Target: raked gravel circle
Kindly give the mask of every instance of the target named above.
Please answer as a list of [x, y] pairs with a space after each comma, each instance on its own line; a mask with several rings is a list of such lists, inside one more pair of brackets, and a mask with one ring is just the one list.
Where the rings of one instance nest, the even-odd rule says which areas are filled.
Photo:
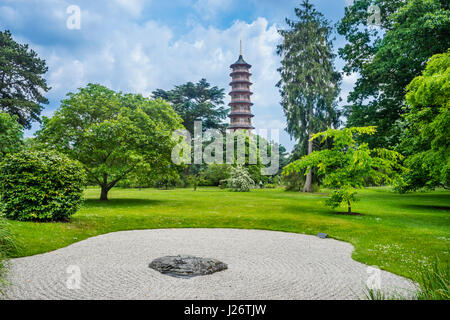
[[[350, 257], [354, 247], [348, 243], [330, 239], [321, 239], [314, 236], [283, 232], [256, 230], [218, 229], [157, 229], [116, 232], [97, 236], [48, 253], [10, 260], [8, 279], [11, 284], [5, 291], [5, 299], [235, 299], [239, 300], [256, 299], [364, 299], [364, 290], [368, 279], [374, 276], [368, 266], [355, 261]], [[228, 265], [228, 269], [209, 275], [185, 279], [168, 276], [149, 268], [149, 263], [157, 257], [179, 254], [218, 259]], [[409, 280], [381, 270], [381, 287], [384, 292], [410, 294], [414, 289], [414, 284]]]

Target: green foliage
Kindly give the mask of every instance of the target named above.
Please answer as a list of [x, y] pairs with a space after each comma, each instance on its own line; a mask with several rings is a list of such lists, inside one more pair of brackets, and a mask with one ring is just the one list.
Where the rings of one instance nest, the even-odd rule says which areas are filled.
[[346, 128], [341, 130], [333, 129], [315, 134], [312, 139], [322, 138], [323, 143], [329, 138], [333, 139], [333, 145], [332, 149], [317, 151], [290, 164], [284, 169], [284, 174], [287, 175], [297, 172], [307, 173], [310, 168], [317, 168], [319, 174], [324, 176], [323, 181], [323, 185], [334, 190], [331, 195], [331, 197], [326, 203], [333, 208], [343, 204], [348, 205], [348, 212], [351, 213], [351, 204], [355, 199], [356, 189], [364, 187], [367, 179], [370, 177], [372, 182], [376, 185], [384, 183], [391, 183], [398, 175], [398, 170], [402, 168], [397, 161], [403, 158], [398, 152], [385, 149], [370, 149], [367, 143], [358, 144], [355, 140], [356, 136], [362, 134], [375, 134], [375, 127], [362, 127], [360, 128]]
[[423, 267], [420, 273], [419, 283], [420, 285], [420, 289], [417, 296], [418, 300], [450, 300], [450, 265], [441, 261], [437, 256], [432, 262], [430, 266]]
[[351, 203], [357, 201], [356, 194], [356, 189], [355, 189], [351, 187], [341, 187], [343, 188], [337, 190], [333, 190], [330, 196], [326, 201], [326, 205], [329, 206], [334, 209], [342, 205], [343, 204], [347, 204], [348, 206], [349, 213], [351, 213]]
[[204, 171], [200, 172], [203, 179], [202, 184], [210, 186], [218, 186], [222, 180], [227, 180], [230, 176], [230, 167], [232, 166], [225, 164], [211, 164], [206, 167]]
[[283, 183], [285, 186], [286, 191], [300, 191], [303, 189], [305, 180], [304, 174], [297, 172], [289, 172], [288, 174], [284, 174], [283, 177]]
[[0, 215], [0, 298], [2, 293], [2, 287], [5, 283], [4, 277], [6, 273], [7, 264], [6, 260], [9, 255], [15, 251], [17, 251], [16, 241], [12, 233], [9, 225], [4, 217]]
[[[303, 155], [312, 153], [314, 147], [310, 139], [314, 133], [324, 130], [328, 127], [337, 127], [339, 123], [339, 113], [334, 102], [339, 94], [340, 74], [334, 70], [333, 61], [335, 57], [333, 53], [331, 38], [332, 29], [321, 13], [317, 11], [308, 0], [304, 0], [301, 4], [301, 8], [296, 8], [295, 13], [298, 21], [286, 19], [289, 30], [278, 30], [283, 39], [282, 43], [277, 48], [278, 54], [282, 56], [280, 72], [281, 78], [277, 85], [280, 89], [282, 99], [281, 103], [287, 119], [287, 132], [298, 141], [299, 147]], [[312, 176], [312, 171], [308, 171], [304, 191], [311, 192]]]
[[424, 188], [433, 189], [437, 187], [450, 188], [450, 65], [450, 53], [434, 55], [429, 61], [423, 74], [417, 77], [408, 85], [406, 97], [407, 107], [405, 116], [406, 128], [399, 150], [406, 156], [405, 165], [410, 170], [404, 174], [397, 187], [399, 191], [404, 192]]
[[321, 13], [317, 11], [309, 1], [302, 1], [300, 10], [296, 7], [295, 11], [298, 21], [285, 19], [290, 29], [286, 30], [278, 30], [283, 39], [282, 43], [278, 46], [277, 51], [282, 57], [280, 72], [282, 80], [276, 85], [280, 88], [283, 109], [287, 118], [287, 130], [290, 135], [300, 140], [300, 144], [308, 145], [308, 133], [316, 132], [326, 128], [332, 124], [337, 124], [338, 118], [337, 111], [333, 106], [333, 102], [339, 91], [338, 86], [340, 78], [338, 73], [334, 71], [333, 62], [332, 44], [330, 40], [332, 29]]
[[[338, 25], [338, 32], [346, 37], [348, 44], [343, 48], [339, 50], [340, 55], [346, 62], [344, 70], [347, 74], [358, 73], [360, 76], [353, 91], [349, 96], [348, 100], [351, 104], [346, 107], [347, 127], [362, 126], [377, 126], [377, 134], [370, 136], [361, 137], [362, 141], [369, 142], [370, 147], [385, 147], [394, 148], [399, 142], [402, 131], [400, 119], [403, 113], [405, 89], [410, 82], [423, 71], [425, 64], [432, 55], [446, 52], [448, 48], [448, 35], [450, 31], [450, 13], [448, 0], [355, 0], [352, 6], [346, 8], [345, 16]], [[368, 9], [370, 5], [377, 5], [381, 11], [381, 26], [377, 28], [367, 25]]]
[[423, 266], [418, 273], [418, 282], [419, 286], [417, 291], [411, 297], [406, 297], [399, 294], [395, 294], [390, 297], [380, 290], [368, 289], [366, 291], [366, 298], [369, 300], [450, 300], [450, 265], [441, 261], [438, 257], [435, 257], [429, 266]]
[[249, 192], [255, 185], [255, 183], [250, 176], [248, 172], [243, 166], [239, 165], [235, 166], [237, 167], [231, 167], [231, 172], [230, 177], [227, 181], [227, 185], [234, 191], [241, 192]]
[[96, 84], [90, 84], [86, 87], [80, 89], [78, 93], [69, 93], [59, 108], [51, 119], [44, 118], [44, 124], [38, 135], [38, 139], [48, 148], [53, 148], [82, 163], [88, 174], [89, 181], [98, 184], [102, 189], [100, 200], [107, 200], [107, 194], [117, 183], [129, 175], [139, 171], [143, 175], [156, 177], [161, 174], [172, 174], [174, 167], [171, 162], [171, 151], [175, 143], [172, 139], [172, 131], [181, 128], [181, 119], [173, 110], [171, 106], [161, 100], [151, 100], [139, 95], [118, 93]]
[[6, 113], [0, 112], [0, 161], [6, 154], [11, 153], [17, 152], [21, 149], [22, 145], [22, 141], [23, 133], [22, 128], [17, 122], [15, 117], [10, 115]]
[[190, 82], [177, 86], [172, 90], [167, 91], [160, 89], [155, 90], [152, 94], [154, 98], [161, 98], [168, 102], [181, 117], [185, 128], [192, 134], [194, 134], [194, 121], [202, 121], [202, 126], [203, 130], [212, 129], [225, 129], [226, 125], [222, 121], [227, 117], [228, 111], [224, 106], [224, 89], [220, 89], [216, 86], [212, 87], [205, 79], [201, 79], [197, 84]]
[[14, 41], [9, 31], [0, 32], [0, 112], [5, 112], [17, 116], [17, 121], [27, 129], [31, 129], [31, 122], [40, 120], [39, 116], [43, 108], [41, 104], [47, 104], [48, 100], [41, 94], [50, 90], [43, 75], [48, 71], [45, 60], [41, 60], [33, 50], [28, 48], [28, 45], [23, 45]]
[[45, 221], [66, 219], [77, 211], [81, 204], [85, 181], [85, 175], [82, 167], [78, 162], [71, 160], [64, 155], [53, 152], [28, 150], [6, 156], [0, 168], [0, 192], [1, 200], [0, 207], [1, 211], [8, 219], [24, 221]]

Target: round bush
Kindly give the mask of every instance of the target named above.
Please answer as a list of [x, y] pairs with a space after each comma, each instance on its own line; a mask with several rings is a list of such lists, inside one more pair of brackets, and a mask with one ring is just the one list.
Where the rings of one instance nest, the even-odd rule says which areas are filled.
[[85, 181], [85, 172], [80, 164], [59, 153], [46, 151], [35, 151], [25, 150], [18, 153], [8, 155], [0, 165], [0, 213], [9, 219], [24, 221], [39, 221], [64, 220], [77, 211], [82, 202], [82, 197]]

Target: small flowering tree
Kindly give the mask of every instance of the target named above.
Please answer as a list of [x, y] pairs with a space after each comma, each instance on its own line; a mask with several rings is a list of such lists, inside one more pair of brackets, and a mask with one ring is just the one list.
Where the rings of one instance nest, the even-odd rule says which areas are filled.
[[231, 167], [231, 173], [230, 178], [226, 180], [228, 185], [233, 191], [242, 192], [249, 192], [255, 185], [255, 183], [250, 176], [248, 172], [245, 168], [240, 165], [239, 165], [235, 167]]
[[355, 135], [362, 134], [366, 134], [373, 135], [376, 131], [375, 127], [354, 127], [340, 130], [332, 129], [313, 135], [312, 140], [322, 138], [322, 142], [328, 139], [332, 139], [333, 143], [333, 148], [314, 152], [309, 155], [286, 166], [283, 172], [284, 176], [294, 172], [307, 172], [313, 167], [317, 167], [319, 174], [324, 176], [323, 183], [324, 186], [334, 189], [326, 203], [333, 208], [343, 205], [347, 205], [349, 215], [352, 211], [351, 205], [355, 200], [356, 190], [365, 186], [368, 180], [375, 185], [393, 182], [403, 168], [398, 164], [398, 160], [403, 156], [397, 152], [385, 149], [370, 149], [367, 143], [358, 144], [355, 140]]

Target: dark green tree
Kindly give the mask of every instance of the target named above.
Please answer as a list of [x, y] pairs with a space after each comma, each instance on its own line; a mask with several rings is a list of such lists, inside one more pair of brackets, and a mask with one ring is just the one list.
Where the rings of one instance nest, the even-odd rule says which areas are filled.
[[[428, 59], [434, 54], [446, 52], [448, 45], [448, 36], [450, 32], [450, 16], [448, 0], [355, 0], [353, 5], [346, 8], [345, 16], [338, 25], [338, 32], [347, 39], [348, 44], [339, 50], [339, 54], [346, 62], [344, 70], [347, 74], [354, 73], [359, 73], [360, 77], [348, 99], [351, 104], [345, 107], [345, 112], [348, 127], [359, 126], [377, 126], [377, 134], [361, 138], [373, 147], [384, 147], [393, 148], [398, 144], [402, 129], [400, 123], [401, 117], [404, 112], [404, 98], [407, 86], [413, 78], [421, 74]], [[380, 9], [380, 24], [376, 26], [371, 25], [369, 17], [374, 13], [368, 9], [373, 5]]]
[[182, 118], [184, 127], [192, 134], [194, 133], [194, 121], [202, 121], [202, 126], [203, 130], [212, 129], [225, 129], [227, 125], [223, 123], [228, 113], [228, 109], [224, 107], [224, 89], [220, 89], [216, 86], [212, 87], [205, 79], [201, 79], [198, 83], [194, 83], [190, 82], [177, 86], [173, 89], [168, 91], [160, 89], [155, 90], [152, 94], [154, 98], [161, 98], [167, 101]]
[[14, 41], [9, 31], [0, 32], [0, 111], [4, 112], [17, 116], [17, 120], [24, 128], [29, 129], [33, 121], [40, 121], [40, 114], [43, 108], [42, 104], [47, 104], [48, 100], [42, 95], [50, 89], [47, 85], [46, 80], [42, 77], [48, 70], [45, 61], [39, 58], [35, 51], [29, 49], [27, 44], [22, 45]]
[[[321, 13], [317, 11], [309, 1], [305, 0], [301, 4], [301, 8], [294, 8], [298, 20], [285, 19], [289, 29], [279, 31], [283, 39], [277, 50], [278, 54], [282, 57], [280, 72], [281, 78], [277, 85], [280, 89], [282, 99], [281, 103], [287, 118], [287, 132], [298, 141], [300, 148], [308, 154], [313, 152], [313, 143], [311, 139], [314, 133], [324, 130], [328, 127], [338, 126], [339, 114], [334, 104], [339, 92], [340, 76], [334, 69], [333, 63], [334, 57], [332, 50], [331, 35], [332, 29]], [[308, 170], [303, 192], [312, 192], [312, 171]]]

